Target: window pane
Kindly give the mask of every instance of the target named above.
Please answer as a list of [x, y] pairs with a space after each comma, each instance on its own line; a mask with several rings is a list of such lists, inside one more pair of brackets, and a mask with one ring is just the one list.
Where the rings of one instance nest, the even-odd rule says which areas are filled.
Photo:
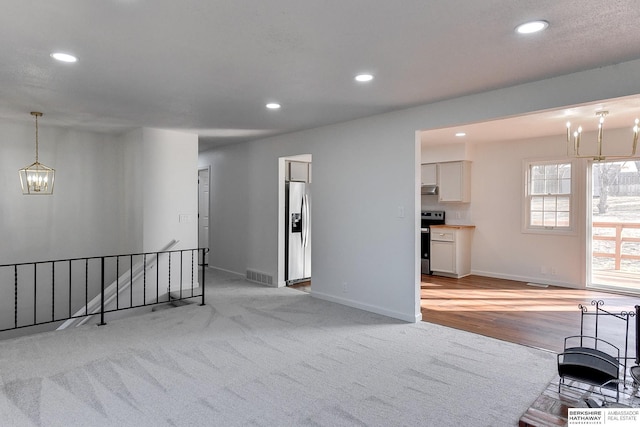
[[557, 210], [563, 212], [569, 212], [570, 210], [570, 201], [569, 197], [560, 196], [556, 198], [557, 202]]
[[531, 178], [534, 179], [544, 179], [545, 174], [544, 173], [544, 165], [532, 165], [530, 171], [531, 169]]
[[546, 227], [554, 227], [556, 224], [556, 216], [555, 212], [545, 212], [543, 218], [543, 225]]
[[556, 209], [556, 197], [554, 196], [546, 196], [548, 197], [544, 197], [544, 211], [546, 212], [555, 211]]
[[559, 227], [566, 228], [571, 228], [571, 199], [572, 195], [571, 172], [571, 163], [550, 163], [528, 164], [528, 180], [527, 193], [528, 199], [527, 204], [529, 222], [526, 226], [536, 228], [555, 228]]
[[533, 196], [531, 199], [531, 211], [542, 211], [543, 207], [544, 197], [538, 196]]
[[556, 164], [548, 164], [550, 165], [545, 165], [545, 178], [550, 180], [558, 178], [557, 177], [558, 173], [558, 169]]
[[530, 225], [535, 227], [539, 227], [543, 226], [543, 213], [541, 212], [531, 212], [530, 217]]
[[560, 227], [569, 227], [570, 223], [570, 219], [569, 212], [558, 212], [557, 215], [557, 226]]

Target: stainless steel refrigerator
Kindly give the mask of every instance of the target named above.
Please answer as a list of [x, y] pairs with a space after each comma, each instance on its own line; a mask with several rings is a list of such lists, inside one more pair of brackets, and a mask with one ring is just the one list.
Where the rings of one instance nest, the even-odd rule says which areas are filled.
[[286, 227], [285, 250], [287, 254], [287, 259], [285, 273], [285, 281], [289, 284], [311, 278], [311, 238], [310, 215], [310, 197], [309, 184], [302, 182], [292, 182], [286, 183], [286, 203], [285, 207], [286, 215]]

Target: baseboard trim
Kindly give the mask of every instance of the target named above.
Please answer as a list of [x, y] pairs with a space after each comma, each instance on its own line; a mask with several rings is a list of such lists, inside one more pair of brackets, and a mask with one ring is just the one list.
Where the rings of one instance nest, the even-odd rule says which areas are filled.
[[416, 323], [421, 321], [422, 317], [421, 313], [415, 314], [407, 314], [386, 309], [377, 306], [366, 304], [345, 298], [337, 297], [332, 295], [314, 291], [312, 285], [310, 294], [313, 297], [347, 306], [365, 311], [370, 312], [410, 323]]
[[575, 289], [584, 289], [584, 288], [571, 283], [566, 282], [549, 280], [545, 278], [536, 277], [530, 276], [525, 276], [504, 274], [492, 272], [473, 270], [471, 274], [485, 277], [501, 279], [510, 280], [528, 283], [535, 283], [543, 285], [562, 287], [566, 288]]

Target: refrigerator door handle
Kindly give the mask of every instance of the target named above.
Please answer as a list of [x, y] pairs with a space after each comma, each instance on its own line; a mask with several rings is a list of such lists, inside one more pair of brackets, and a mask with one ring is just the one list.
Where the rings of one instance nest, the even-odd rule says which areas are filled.
[[303, 233], [304, 231], [303, 240], [303, 247], [307, 247], [308, 243], [309, 225], [309, 212], [308, 195], [304, 193], [303, 200]]

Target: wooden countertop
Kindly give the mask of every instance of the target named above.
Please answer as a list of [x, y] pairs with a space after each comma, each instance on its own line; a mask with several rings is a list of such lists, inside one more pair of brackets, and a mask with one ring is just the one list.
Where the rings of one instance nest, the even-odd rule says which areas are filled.
[[455, 229], [474, 229], [476, 225], [452, 225], [447, 224], [443, 225], [431, 225], [430, 228], [436, 228]]

